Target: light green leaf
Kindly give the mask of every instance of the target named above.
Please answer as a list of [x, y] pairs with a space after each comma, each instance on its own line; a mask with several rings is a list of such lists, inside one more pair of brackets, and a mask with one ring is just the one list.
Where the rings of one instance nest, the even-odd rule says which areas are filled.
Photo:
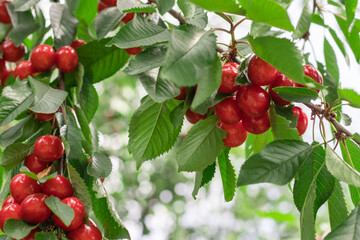
[[158, 9], [160, 14], [163, 15], [169, 11], [175, 4], [175, 0], [158, 0], [157, 3]]
[[84, 111], [85, 116], [87, 117], [88, 122], [91, 122], [97, 110], [99, 103], [99, 98], [96, 90], [95, 87], [86, 80], [83, 84], [79, 95], [79, 102], [81, 107]]
[[6, 170], [10, 170], [14, 168], [19, 163], [24, 160], [29, 153], [33, 145], [32, 143], [28, 144], [19, 143], [16, 143], [9, 145], [3, 152], [0, 159], [0, 166], [3, 166]]
[[[98, 0], [77, 0], [79, 1], [78, 6], [74, 14], [76, 14], [75, 15], [77, 19], [81, 19], [83, 21], [88, 25], [92, 23], [98, 12], [97, 11]], [[74, 2], [74, 0], [69, 0], [72, 2]]]
[[270, 109], [269, 114], [269, 116], [271, 124], [271, 130], [273, 134], [274, 139], [293, 139], [297, 140], [300, 139], [299, 134], [299, 133], [296, 128], [297, 117], [293, 116], [292, 107], [281, 107], [272, 105]]
[[312, 100], [316, 100], [318, 98], [318, 94], [317, 92], [313, 90], [308, 88], [294, 87], [277, 87], [273, 88], [273, 90], [280, 95], [279, 96], [285, 100], [292, 102], [308, 103]]
[[354, 19], [355, 15], [356, 8], [358, 3], [358, 0], [346, 0], [345, 2], [346, 12], [347, 22], [349, 26], [350, 26]]
[[301, 237], [301, 240], [315, 240], [315, 226], [314, 211], [313, 206], [314, 208], [315, 192], [315, 185], [311, 185], [311, 188], [310, 188], [308, 193], [305, 198], [304, 204], [301, 210], [300, 219], [300, 225], [301, 229], [300, 233]]
[[0, 138], [0, 145], [5, 148], [9, 145], [13, 143], [20, 138], [23, 132], [25, 124], [32, 119], [32, 116], [29, 116], [14, 126], [1, 133]]
[[94, 24], [96, 32], [97, 38], [99, 40], [103, 39], [119, 22], [123, 16], [123, 14], [115, 7], [111, 7], [106, 9], [105, 9], [98, 14], [95, 19]]
[[210, 165], [202, 171], [200, 171], [196, 172], [195, 179], [195, 185], [192, 194], [193, 198], [196, 199], [196, 197], [200, 188], [211, 181], [215, 174], [216, 166], [216, 162], [215, 162], [211, 165]]
[[234, 198], [235, 194], [236, 180], [235, 170], [229, 158], [229, 148], [224, 148], [224, 149], [218, 157], [218, 162], [223, 185], [225, 201], [229, 202], [230, 201]]
[[101, 153], [95, 152], [92, 158], [91, 157], [91, 161], [88, 166], [87, 170], [88, 174], [94, 177], [99, 178], [104, 178], [111, 174], [112, 169], [112, 165], [111, 161], [109, 157]]
[[58, 239], [56, 235], [55, 236], [55, 232], [37, 232], [35, 235], [35, 239], [33, 240], [56, 240]]
[[267, 132], [260, 134], [256, 135], [249, 133], [247, 139], [245, 143], [245, 158], [247, 159], [252, 155], [257, 153], [261, 151], [266, 145], [274, 140], [273, 135], [271, 131], [267, 131]]
[[220, 1], [214, 0], [191, 0], [189, 1], [207, 10], [217, 12], [225, 12], [230, 13], [243, 15], [245, 13], [244, 11], [237, 2], [236, 0], [224, 0]]
[[326, 236], [324, 240], [351, 240], [355, 240], [359, 238], [360, 224], [359, 220], [360, 220], [360, 207], [356, 207], [350, 214], [339, 226]]
[[31, 231], [33, 229], [37, 227], [37, 225], [31, 225], [27, 223], [23, 220], [19, 219], [9, 219], [5, 222], [4, 227], [4, 233], [12, 238], [18, 239], [22, 239], [26, 237]]
[[358, 93], [351, 89], [338, 89], [339, 97], [343, 100], [345, 100], [349, 102], [351, 106], [356, 108], [360, 108], [360, 95]]
[[327, 72], [338, 82], [339, 80], [339, 71], [336, 56], [332, 46], [330, 44], [326, 38], [324, 40], [324, 54], [326, 65]]
[[331, 196], [328, 201], [329, 216], [331, 229], [333, 230], [334, 229], [339, 225], [347, 218], [348, 214], [348, 212], [344, 195], [342, 187], [339, 181], [335, 180], [335, 185], [333, 194]]
[[301, 38], [309, 29], [311, 21], [311, 17], [312, 13], [310, 8], [309, 5], [308, 0], [305, 0], [303, 10], [299, 21], [294, 32], [293, 37], [295, 39]]
[[64, 203], [58, 198], [52, 195], [47, 198], [46, 198], [45, 202], [46, 204], [49, 208], [56, 216], [60, 218], [63, 223], [67, 226], [69, 226], [74, 218], [75, 214], [73, 209], [69, 206]]
[[30, 9], [40, 1], [41, 0], [15, 0], [14, 3], [14, 7], [15, 5], [14, 11], [19, 11], [21, 12], [26, 11]]
[[151, 13], [156, 12], [156, 10], [155, 5], [145, 4], [140, 3], [142, 2], [134, 1], [117, 1], [117, 6], [120, 11], [124, 13], [132, 12], [137, 13]]

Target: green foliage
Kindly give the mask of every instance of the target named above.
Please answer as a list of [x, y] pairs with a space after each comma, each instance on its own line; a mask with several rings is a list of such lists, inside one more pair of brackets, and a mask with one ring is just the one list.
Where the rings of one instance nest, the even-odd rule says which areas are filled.
[[63, 223], [67, 226], [69, 226], [73, 220], [75, 215], [73, 209], [64, 203], [58, 198], [53, 196], [49, 196], [45, 201], [46, 204], [49, 208], [56, 216], [60, 218]]
[[129, 12], [142, 13], [151, 13], [156, 12], [155, 6], [153, 5], [147, 4], [143, 4], [139, 2], [135, 1], [118, 1], [117, 4], [118, 9], [122, 12], [125, 13]]
[[269, 112], [270, 117], [271, 129], [273, 136], [273, 138], [277, 140], [282, 139], [293, 139], [297, 140], [300, 139], [299, 134], [296, 128], [296, 124], [294, 124], [297, 120], [293, 115], [293, 113], [291, 109], [293, 107], [282, 107], [272, 105]]
[[294, 39], [297, 39], [303, 37], [304, 35], [309, 29], [311, 22], [311, 10], [309, 6], [309, 1], [307, 0], [305, 0], [303, 10], [300, 18], [295, 30], [295, 32], [293, 36]]
[[3, 152], [0, 159], [0, 166], [3, 166], [5, 169], [10, 170], [14, 168], [17, 164], [24, 160], [26, 156], [27, 156], [31, 149], [33, 144], [25, 143], [14, 143], [10, 145], [9, 145]]
[[218, 162], [222, 180], [224, 192], [225, 201], [229, 202], [233, 199], [235, 194], [236, 180], [235, 170], [229, 158], [229, 148], [224, 148], [222, 152], [218, 157]]
[[119, 12], [117, 8], [114, 7], [112, 8], [105, 9], [97, 15], [94, 22], [94, 26], [96, 31], [97, 39], [100, 40], [104, 38], [119, 22], [123, 16], [124, 15], [120, 12]]
[[31, 231], [33, 229], [37, 227], [37, 225], [34, 226], [27, 223], [23, 220], [19, 219], [10, 219], [6, 221], [4, 227], [4, 232], [9, 236], [16, 239], [21, 239], [27, 236]]
[[201, 7], [208, 10], [218, 12], [225, 12], [230, 13], [243, 15], [245, 13], [244, 10], [245, 9], [240, 8], [239, 4], [234, 0], [225, 0], [220, 2], [215, 0], [189, 0], [193, 3], [200, 6]]
[[346, 219], [348, 215], [348, 211], [347, 209], [344, 195], [343, 190], [339, 182], [340, 181], [335, 180], [335, 185], [334, 190], [331, 196], [328, 201], [329, 217], [331, 228], [332, 230], [336, 228], [339, 225]]
[[330, 233], [328, 234], [324, 240], [332, 240], [351, 239], [355, 239], [357, 238], [357, 234], [359, 230], [359, 216], [360, 212], [359, 211], [359, 207], [356, 207], [350, 214], [341, 224]]
[[32, 7], [40, 1], [38, 0], [15, 0], [14, 3], [14, 11], [20, 11], [20, 12], [29, 10]]
[[279, 94], [279, 96], [285, 100], [293, 102], [308, 103], [312, 100], [314, 100], [318, 98], [318, 93], [315, 91], [311, 89], [298, 87], [277, 87], [272, 89]]
[[111, 173], [112, 169], [112, 164], [110, 158], [103, 154], [97, 152], [96, 151], [91, 159], [91, 162], [89, 163], [87, 171], [89, 175], [90, 175], [97, 178], [102, 178], [106, 177]]
[[349, 102], [351, 106], [356, 108], [360, 108], [360, 95], [358, 93], [351, 89], [338, 89], [339, 97], [343, 100], [345, 100]]

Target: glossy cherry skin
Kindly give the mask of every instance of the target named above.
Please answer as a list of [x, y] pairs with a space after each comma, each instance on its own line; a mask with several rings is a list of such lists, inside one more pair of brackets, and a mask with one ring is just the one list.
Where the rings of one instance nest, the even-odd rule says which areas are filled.
[[263, 86], [268, 85], [275, 80], [275, 79], [279, 73], [279, 71], [275, 68], [257, 56], [255, 55], [250, 61], [248, 67], [248, 76], [250, 81], [254, 84], [259, 86]]
[[73, 40], [70, 46], [71, 47], [74, 49], [76, 49], [81, 46], [86, 44], [86, 43], [85, 41], [80, 39], [75, 39], [77, 40]]
[[186, 98], [186, 87], [181, 87], [180, 90], [180, 94], [176, 97], [173, 99], [180, 100], [185, 100]]
[[56, 60], [54, 48], [49, 45], [45, 44], [36, 47], [33, 51], [30, 57], [30, 61], [31, 61], [33, 66], [37, 71], [44, 72], [50, 70], [55, 64]]
[[129, 13], [125, 14], [125, 15], [121, 20], [122, 22], [126, 24], [134, 19], [135, 13], [131, 12], [133, 13]]
[[3, 78], [5, 75], [7, 70], [6, 67], [6, 63], [4, 59], [0, 58], [0, 78]]
[[136, 47], [134, 48], [129, 48], [124, 50], [129, 54], [132, 55], [136, 56], [134, 55], [136, 55], [142, 51], [142, 48], [140, 47]]
[[17, 203], [13, 203], [5, 206], [0, 212], [0, 228], [3, 232], [4, 230], [4, 226], [5, 222], [9, 219], [22, 219], [21, 210], [21, 206]]
[[50, 196], [50, 195], [54, 195], [54, 196], [59, 198], [62, 199], [73, 196], [73, 189], [71, 184], [69, 180], [63, 176], [59, 175], [55, 176], [57, 177], [47, 180], [42, 186], [42, 192]]
[[64, 46], [57, 50], [56, 55], [56, 65], [58, 69], [62, 72], [68, 73], [73, 72], [76, 67], [78, 64], [78, 56], [76, 52], [73, 47], [68, 46]]
[[102, 2], [107, 5], [107, 6], [112, 7], [117, 5], [117, 0], [101, 0], [101, 2]]
[[21, 206], [21, 211], [23, 219], [28, 222], [34, 224], [41, 223], [45, 221], [50, 217], [52, 213], [50, 209], [46, 205], [45, 201], [48, 197], [48, 195], [41, 193], [37, 193], [29, 195], [22, 201]]
[[240, 110], [238, 106], [237, 107], [236, 97], [235, 96], [231, 97], [230, 97], [223, 100], [219, 103], [214, 106], [214, 110], [216, 115], [223, 123], [230, 124], [234, 124], [238, 122], [242, 119], [242, 115]]
[[20, 44], [17, 48], [14, 44], [12, 40], [7, 40], [3, 42], [1, 46], [1, 49], [3, 53], [3, 59], [10, 62], [17, 62], [22, 59], [25, 53], [25, 46], [24, 44]]
[[308, 118], [306, 114], [300, 107], [295, 106], [292, 108], [293, 114], [293, 116], [297, 116], [297, 123], [296, 127], [299, 133], [299, 136], [302, 136], [305, 132], [307, 128], [308, 124]]
[[226, 138], [223, 139], [224, 145], [231, 148], [236, 147], [242, 145], [245, 141], [247, 137], [248, 133], [247, 132], [244, 128], [242, 122], [243, 121], [240, 121], [234, 124], [227, 124], [221, 121], [220, 121], [218, 125], [221, 128], [225, 131], [226, 131]]
[[256, 134], [261, 134], [267, 131], [270, 127], [271, 126], [268, 113], [267, 111], [266, 113], [260, 116], [256, 117], [251, 117], [244, 115], [242, 120], [243, 126], [247, 131], [253, 134], [258, 135]]
[[4, 24], [9, 24], [11, 23], [11, 19], [6, 8], [6, 4], [11, 2], [7, 1], [1, 1], [0, 4], [0, 22]]
[[14, 76], [15, 78], [19, 77], [21, 81], [29, 76], [33, 76], [37, 72], [33, 66], [31, 62], [32, 61], [23, 60], [25, 61], [21, 61], [16, 67], [14, 71]]
[[221, 93], [226, 94], [230, 94], [234, 93], [237, 89], [237, 87], [233, 85], [235, 85], [235, 81], [238, 73], [238, 69], [239, 65], [237, 63], [231, 62], [226, 62], [222, 67], [222, 80], [218, 90]]
[[16, 203], [13, 197], [11, 196], [12, 195], [8, 196], [5, 200], [2, 205], [2, 209], [3, 208], [7, 205], [14, 203]]
[[46, 114], [44, 113], [34, 113], [34, 119], [44, 122], [53, 120], [53, 119], [55, 115], [55, 113]]
[[99, 230], [91, 221], [90, 226], [86, 224], [82, 224], [80, 227], [68, 233], [67, 236], [69, 239], [70, 240], [102, 240], [102, 235], [100, 230]]
[[51, 162], [55, 161], [61, 157], [63, 155], [64, 151], [64, 147], [62, 142], [60, 138], [56, 136], [52, 135], [43, 135], [37, 139], [34, 145], [34, 153], [36, 157], [45, 162]]
[[39, 228], [35, 228], [37, 229], [34, 229], [24, 238], [20, 240], [33, 240], [35, 239], [35, 235], [37, 232], [41, 232], [43, 231]]
[[[303, 69], [305, 75], [311, 78], [318, 83], [322, 85], [323, 85], [323, 79], [321, 73], [314, 67], [310, 65], [305, 65]], [[307, 87], [301, 84], [297, 84], [297, 87]], [[317, 92], [318, 92], [321, 90], [317, 90], [313, 89]]]
[[37, 158], [34, 153], [31, 153], [30, 155], [26, 157], [24, 164], [30, 171], [36, 174], [37, 174], [40, 172], [41, 172], [47, 168], [47, 162], [44, 162]]
[[62, 202], [71, 207], [74, 211], [74, 213], [75, 215], [73, 220], [69, 226], [67, 226], [55, 215], [53, 215], [53, 219], [55, 224], [59, 227], [67, 231], [71, 231], [77, 229], [83, 222], [85, 215], [85, 209], [81, 201], [78, 199], [74, 197], [70, 197], [63, 199]]
[[11, 194], [17, 203], [21, 204], [21, 203], [28, 195], [36, 193], [41, 193], [41, 187], [39, 182], [33, 179], [22, 173], [20, 173], [13, 177], [10, 183], [10, 190]]
[[10, 70], [9, 72], [7, 69], [4, 75], [1, 79], [1, 85], [4, 87], [6, 84], [7, 80], [10, 75], [14, 73], [14, 70]]
[[98, 13], [99, 13], [105, 9], [109, 7], [101, 1], [98, 3], [97, 9]]
[[260, 86], [254, 85], [244, 85], [239, 88], [239, 89], [236, 96], [237, 105], [242, 112], [243, 113], [251, 117], [255, 117], [263, 115], [269, 108], [270, 106], [270, 97], [268, 93], [262, 88]]
[[206, 119], [207, 115], [207, 114], [202, 115], [198, 113], [194, 112], [189, 108], [186, 113], [186, 115], [185, 113], [186, 118], [190, 123], [195, 124], [199, 121], [203, 119]]
[[279, 74], [275, 80], [275, 81], [270, 84], [269, 87], [269, 93], [271, 98], [276, 105], [284, 106], [290, 104], [290, 102], [283, 99], [273, 90], [273, 88], [280, 87], [296, 87], [296, 82], [295, 82], [288, 78], [284, 75], [283, 74]]

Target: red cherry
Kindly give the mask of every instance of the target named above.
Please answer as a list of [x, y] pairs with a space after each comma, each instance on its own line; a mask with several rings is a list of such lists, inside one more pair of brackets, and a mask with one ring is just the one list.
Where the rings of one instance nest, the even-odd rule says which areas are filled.
[[240, 121], [234, 124], [227, 124], [221, 121], [220, 121], [218, 125], [221, 128], [225, 131], [226, 131], [226, 138], [223, 139], [224, 145], [231, 148], [239, 146], [244, 143], [246, 139], [248, 134], [246, 130], [245, 130], [243, 126], [242, 121]]
[[37, 72], [30, 61], [24, 60], [25, 61], [21, 61], [16, 67], [14, 71], [14, 76], [15, 78], [19, 77], [21, 81], [29, 76], [33, 76]]
[[275, 81], [270, 84], [269, 87], [269, 93], [271, 97], [275, 104], [282, 106], [284, 106], [290, 104], [290, 102], [283, 99], [275, 92], [274, 93], [273, 88], [278, 87], [296, 87], [296, 83], [282, 74], [279, 74], [275, 80]]
[[11, 71], [6, 70], [4, 75], [1, 79], [1, 84], [4, 88], [5, 87], [7, 80], [10, 75], [14, 73], [14, 70], [9, 70]]
[[186, 98], [186, 87], [181, 87], [180, 90], [180, 94], [176, 97], [173, 99], [180, 100], [185, 100]]
[[250, 61], [248, 67], [248, 76], [250, 81], [254, 84], [260, 86], [268, 85], [275, 80], [275, 79], [279, 73], [279, 71], [275, 68], [257, 56], [255, 55]]
[[203, 119], [206, 119], [207, 115], [207, 114], [202, 115], [198, 113], [194, 112], [189, 108], [186, 113], [185, 115], [187, 119], [190, 123], [194, 124]]
[[[314, 67], [310, 65], [305, 65], [303, 70], [305, 75], [311, 78], [318, 83], [322, 85], [323, 85], [323, 79], [321, 73]], [[297, 83], [297, 87], [307, 87], [305, 86]], [[321, 90], [317, 90], [313, 89], [317, 92], [318, 92]]]
[[22, 201], [21, 206], [21, 210], [22, 216], [24, 220], [30, 223], [35, 223], [33, 224], [41, 223], [45, 221], [50, 217], [52, 212], [51, 211], [47, 206], [45, 202], [45, 201], [48, 197], [48, 195], [41, 193], [36, 193], [34, 194], [29, 195]]
[[68, 227], [55, 215], [53, 215], [53, 219], [55, 224], [59, 227], [67, 231], [71, 231], [77, 229], [83, 222], [85, 215], [85, 209], [81, 201], [78, 199], [74, 197], [70, 197], [63, 199], [62, 202], [71, 207], [74, 211], [75, 216], [71, 223]]
[[37, 139], [34, 145], [34, 153], [36, 157], [45, 162], [51, 162], [55, 161], [61, 157], [63, 155], [64, 151], [64, 147], [62, 142], [60, 138], [56, 136], [52, 135], [43, 135]]
[[33, 179], [22, 173], [20, 173], [13, 177], [10, 183], [10, 190], [11, 194], [17, 203], [21, 204], [22, 201], [29, 195], [35, 193], [40, 193], [41, 191], [41, 187], [39, 182]]
[[268, 112], [264, 112], [266, 113], [262, 115], [257, 117], [251, 117], [244, 115], [243, 116], [243, 121], [242, 119], [243, 126], [247, 131], [253, 134], [260, 134], [266, 132], [270, 127], [271, 126], [268, 114]]
[[6, 67], [6, 63], [4, 59], [0, 58], [0, 78], [3, 78], [5, 75], [7, 71]]
[[131, 48], [125, 49], [126, 52], [131, 55], [136, 55], [142, 51], [142, 48], [140, 47], [134, 47], [136, 48]]
[[40, 121], [43, 121], [44, 122], [53, 120], [55, 113], [46, 114], [44, 113], [34, 113], [35, 115], [34, 114], [34, 119], [36, 119]]
[[299, 136], [302, 136], [305, 132], [307, 128], [308, 124], [308, 118], [306, 114], [300, 107], [295, 106], [292, 108], [293, 114], [293, 116], [297, 116], [297, 123], [296, 127], [299, 133]]
[[11, 196], [12, 195], [8, 196], [5, 200], [2, 205], [2, 209], [3, 208], [7, 205], [14, 203], [16, 203], [13, 197]]
[[69, 73], [73, 71], [75, 71], [74, 70], [78, 64], [78, 56], [76, 52], [73, 47], [68, 46], [64, 46], [57, 50], [56, 55], [56, 65], [61, 72]]
[[240, 110], [247, 115], [251, 117], [255, 117], [263, 115], [269, 108], [270, 106], [270, 97], [268, 93], [262, 88], [260, 86], [254, 85], [245, 85], [240, 87], [237, 93], [236, 98], [237, 104]]
[[79, 47], [86, 44], [87, 43], [83, 40], [79, 39], [75, 40], [73, 40], [70, 46], [74, 49], [78, 48]]
[[117, 0], [102, 0], [100, 1], [107, 5], [111, 7], [118, 5], [117, 4]]
[[44, 44], [36, 47], [33, 51], [30, 57], [30, 61], [31, 61], [33, 66], [37, 71], [44, 72], [50, 70], [54, 65], [56, 61], [55, 53], [54, 49], [51, 46]]
[[6, 8], [6, 4], [11, 2], [7, 1], [1, 1], [0, 4], [0, 22], [5, 24], [9, 24], [11, 23], [11, 19]]
[[35, 239], [35, 235], [37, 232], [41, 232], [43, 231], [39, 228], [35, 228], [37, 229], [34, 229], [24, 238], [20, 240], [33, 240]]
[[122, 22], [126, 24], [134, 19], [135, 13], [131, 12], [131, 13], [124, 14], [126, 15], [121, 19]]
[[36, 157], [34, 153], [31, 153], [25, 160], [24, 165], [32, 172], [36, 174], [39, 174], [37, 173], [41, 172], [47, 168], [47, 163], [42, 161]]
[[235, 96], [231, 97], [230, 97], [223, 100], [219, 103], [214, 106], [214, 109], [215, 113], [219, 119], [223, 122], [227, 124], [234, 124], [240, 121], [242, 117], [241, 112], [237, 105]]
[[21, 210], [21, 206], [17, 203], [13, 203], [5, 206], [0, 212], [0, 228], [3, 232], [4, 230], [4, 226], [5, 222], [9, 219], [22, 219]]
[[10, 62], [17, 62], [22, 59], [25, 53], [25, 46], [24, 44], [20, 44], [17, 48], [14, 44], [12, 40], [7, 40], [3, 42], [1, 46], [1, 49], [3, 53], [3, 59]]
[[236, 78], [238, 73], [238, 69], [239, 65], [237, 63], [231, 62], [226, 62], [222, 67], [222, 80], [218, 90], [221, 93], [226, 94], [230, 94], [234, 93], [237, 89], [237, 88], [238, 87], [234, 86]]
[[98, 13], [99, 13], [105, 9], [109, 7], [101, 1], [98, 3], [98, 5], [97, 9]]
[[54, 195], [54, 196], [59, 198], [62, 199], [73, 196], [73, 189], [71, 184], [69, 180], [63, 176], [59, 175], [55, 176], [57, 177], [47, 180], [42, 186], [42, 192], [50, 196], [50, 195]]
[[80, 227], [75, 230], [68, 233], [67, 236], [69, 239], [70, 240], [102, 240], [102, 235], [100, 231], [90, 219], [90, 226], [86, 224], [82, 224]]
[[[104, 182], [105, 178], [101, 178], [101, 180], [100, 178], [101, 182]], [[91, 158], [88, 158], [88, 163], [90, 163], [91, 162]]]

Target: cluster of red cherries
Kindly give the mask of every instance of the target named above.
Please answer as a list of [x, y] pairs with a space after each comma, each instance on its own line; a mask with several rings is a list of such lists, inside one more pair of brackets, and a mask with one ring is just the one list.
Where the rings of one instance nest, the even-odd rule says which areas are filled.
[[[250, 61], [248, 67], [248, 78], [252, 84], [241, 85], [235, 85], [235, 81], [238, 74], [239, 64], [232, 62], [228, 62], [223, 65], [222, 70], [222, 81], [220, 86], [218, 92], [229, 96], [213, 107], [216, 115], [220, 121], [218, 126], [226, 132], [226, 137], [223, 141], [225, 146], [230, 147], [236, 147], [244, 143], [249, 132], [256, 135], [266, 132], [271, 126], [268, 111], [270, 107], [271, 99], [276, 105], [285, 106], [292, 103], [281, 98], [273, 89], [276, 87], [306, 87], [288, 78], [272, 66], [255, 55]], [[295, 106], [292, 108], [293, 116], [297, 116], [297, 123], [296, 127], [300, 136], [304, 134], [307, 128], [308, 122], [308, 118], [306, 114], [300, 107]], [[323, 84], [323, 79], [319, 71], [311, 65], [305, 65], [303, 70], [305, 75], [311, 78], [320, 84]], [[193, 111], [189, 108], [186, 113], [186, 118], [190, 123], [195, 124], [200, 120], [206, 118], [208, 114], [202, 115]], [[186, 87], [180, 87], [181, 94], [174, 99], [183, 100], [186, 98]], [[265, 85], [268, 91], [263, 88]]]
[[[3, 232], [5, 223], [8, 219], [22, 219], [31, 224], [43, 224], [45, 231], [46, 226], [52, 225], [64, 230], [67, 236], [71, 240], [102, 240], [102, 235], [100, 231], [91, 220], [84, 222], [85, 214], [85, 209], [83, 204], [78, 198], [74, 197], [74, 194], [71, 182], [66, 177], [59, 175], [46, 181], [42, 185], [36, 180], [22, 173], [13, 177], [10, 183], [10, 191], [11, 195], [4, 201], [0, 214], [0, 228]], [[49, 164], [54, 162], [62, 157], [64, 153], [64, 147], [60, 138], [53, 135], [43, 135], [34, 143], [34, 152], [29, 155], [25, 160], [24, 165], [33, 173], [38, 174], [46, 170]], [[51, 195], [57, 197], [65, 204], [72, 208], [74, 212], [74, 217], [70, 225], [65, 225], [62, 220], [51, 211], [44, 201]], [[39, 226], [30, 232], [23, 240], [33, 240], [37, 232], [43, 231]]]

